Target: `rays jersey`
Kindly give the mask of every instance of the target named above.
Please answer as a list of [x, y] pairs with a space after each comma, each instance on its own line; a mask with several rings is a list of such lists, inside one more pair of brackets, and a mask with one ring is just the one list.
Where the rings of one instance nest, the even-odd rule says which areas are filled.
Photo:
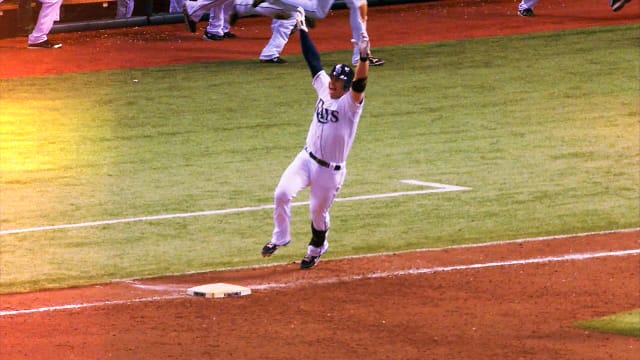
[[355, 103], [348, 91], [340, 99], [331, 99], [328, 86], [330, 81], [329, 75], [323, 70], [314, 77], [312, 84], [317, 93], [318, 97], [306, 141], [306, 147], [318, 157], [328, 162], [340, 164], [345, 162], [354, 140], [359, 120], [364, 104], [364, 99], [359, 103]]

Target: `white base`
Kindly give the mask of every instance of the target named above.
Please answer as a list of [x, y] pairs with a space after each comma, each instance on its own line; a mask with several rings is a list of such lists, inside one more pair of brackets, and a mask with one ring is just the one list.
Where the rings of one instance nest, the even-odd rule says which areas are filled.
[[216, 283], [214, 284], [208, 284], [194, 287], [187, 289], [187, 294], [189, 295], [208, 298], [217, 298], [230, 297], [243, 296], [251, 294], [251, 290], [250, 288], [237, 285], [222, 283]]

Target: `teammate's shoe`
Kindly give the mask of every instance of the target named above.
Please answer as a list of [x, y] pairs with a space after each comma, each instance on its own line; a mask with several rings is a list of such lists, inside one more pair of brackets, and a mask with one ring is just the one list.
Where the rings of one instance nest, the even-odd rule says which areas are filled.
[[232, 26], [238, 21], [239, 17], [237, 11], [235, 10], [235, 6], [234, 6], [229, 16], [229, 25]]
[[63, 44], [59, 43], [50, 42], [48, 39], [38, 43], [29, 43], [26, 48], [33, 49], [50, 49], [61, 48]]
[[205, 31], [202, 37], [204, 41], [205, 40], [216, 41], [222, 40], [226, 37], [223, 35], [219, 35], [211, 33], [205, 30]]
[[380, 66], [384, 64], [385, 62], [383, 59], [374, 57], [373, 56], [369, 56], [368, 60], [370, 66]]
[[526, 9], [518, 10], [518, 15], [524, 17], [531, 17], [536, 16], [531, 8], [524, 8]]
[[632, 0], [610, 0], [610, 6], [612, 10], [612, 11], [616, 12], [620, 10], [624, 7], [626, 3], [630, 2]]
[[236, 34], [229, 31], [225, 32], [224, 31], [223, 36], [224, 38], [229, 39], [237, 38], [237, 36]]
[[272, 64], [287, 64], [288, 62], [288, 61], [278, 56], [275, 57], [271, 59], [261, 59], [260, 61], [261, 63]]
[[320, 256], [316, 256], [308, 255], [308, 254], [301, 260], [300, 267], [302, 269], [310, 269], [316, 266], [317, 264], [320, 260]]
[[261, 251], [261, 255], [264, 257], [268, 257], [275, 253], [278, 248], [282, 246], [287, 246], [290, 242], [290, 241], [282, 245], [277, 245], [273, 243], [270, 242], [265, 245], [264, 246]]

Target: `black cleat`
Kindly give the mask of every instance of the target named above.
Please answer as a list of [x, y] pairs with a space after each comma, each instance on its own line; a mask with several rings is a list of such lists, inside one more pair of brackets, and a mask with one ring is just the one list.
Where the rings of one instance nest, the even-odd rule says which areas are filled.
[[216, 41], [222, 40], [226, 37], [223, 35], [219, 35], [211, 33], [205, 30], [205, 31], [202, 37], [204, 41], [205, 40]]
[[380, 66], [384, 65], [385, 61], [383, 59], [374, 57], [370, 55], [368, 59], [370, 67], [371, 66]]
[[311, 269], [311, 268], [315, 267], [320, 260], [320, 256], [315, 256], [307, 255], [301, 260], [300, 267], [302, 269]]
[[305, 22], [308, 28], [315, 28], [316, 26], [316, 24], [315, 19], [311, 18], [307, 16], [305, 16]]
[[261, 63], [272, 64], [287, 64], [288, 62], [288, 61], [278, 56], [275, 57], [271, 59], [261, 59], [260, 61]]
[[235, 6], [234, 8], [231, 12], [229, 16], [229, 25], [232, 26], [238, 21], [239, 17], [237, 11], [235, 11]]
[[48, 39], [38, 43], [29, 43], [26, 48], [33, 49], [54, 49], [61, 48], [63, 44], [59, 43], [51, 42]]
[[526, 8], [522, 10], [518, 10], [518, 15], [524, 17], [531, 17], [536, 16], [531, 8]]
[[612, 10], [612, 11], [616, 12], [620, 10], [624, 7], [626, 3], [630, 2], [632, 0], [610, 0], [610, 6]]
[[262, 257], [269, 257], [274, 253], [276, 252], [279, 247], [288, 245], [290, 243], [288, 242], [283, 245], [277, 245], [270, 242], [269, 242], [262, 248], [261, 253]]

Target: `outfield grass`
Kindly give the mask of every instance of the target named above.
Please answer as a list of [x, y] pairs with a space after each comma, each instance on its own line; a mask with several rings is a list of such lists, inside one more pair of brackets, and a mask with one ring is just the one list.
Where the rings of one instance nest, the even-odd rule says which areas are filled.
[[629, 336], [640, 337], [640, 308], [632, 311], [616, 314], [609, 316], [596, 319], [581, 321], [575, 324], [580, 328], [592, 330]]
[[[473, 190], [375, 200], [336, 203], [332, 208], [331, 257], [551, 235], [640, 227], [639, 117], [639, 25], [632, 25], [382, 48], [375, 51], [389, 63], [371, 71], [365, 109], [350, 160], [347, 180], [339, 198], [419, 189], [398, 181], [410, 179], [465, 186]], [[0, 143], [1, 229], [5, 230], [126, 218], [268, 205], [279, 176], [303, 144], [315, 99], [304, 60], [293, 56], [286, 67], [259, 67], [252, 61], [223, 62], [0, 80]], [[271, 236], [271, 212], [264, 210], [0, 235], [0, 293], [95, 283], [114, 279], [298, 260], [303, 256], [309, 235], [308, 210], [303, 206], [293, 208], [293, 244], [266, 261], [259, 256], [259, 249]], [[348, 51], [322, 54], [325, 65], [350, 59]], [[296, 201], [307, 201], [306, 191]]]

